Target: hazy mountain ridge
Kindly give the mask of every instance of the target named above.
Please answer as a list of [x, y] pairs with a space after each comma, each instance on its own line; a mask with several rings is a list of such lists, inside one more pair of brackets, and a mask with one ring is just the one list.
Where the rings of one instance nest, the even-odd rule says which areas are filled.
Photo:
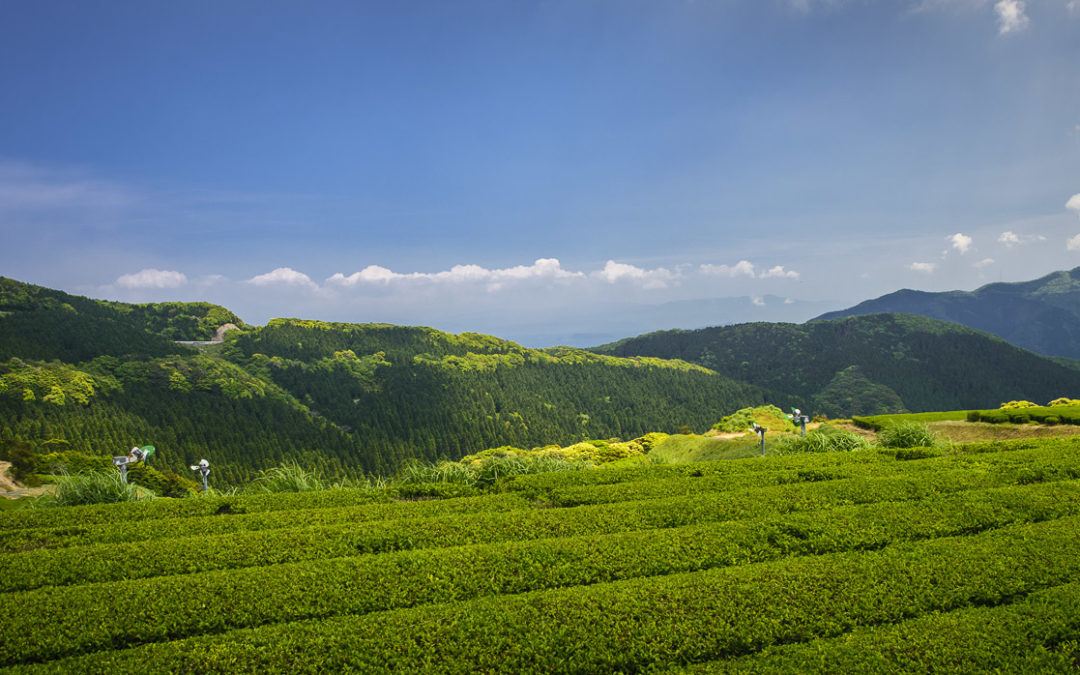
[[1080, 358], [1080, 267], [1067, 271], [1059, 271], [1031, 281], [1011, 283], [1000, 282], [988, 284], [973, 291], [928, 292], [905, 289], [863, 302], [844, 310], [822, 314], [818, 319], [824, 320], [879, 313], [909, 313], [952, 322], [994, 334], [1016, 345], [1041, 354], [1075, 359]]
[[[1002, 401], [1020, 397], [1044, 402], [1067, 392], [1080, 390], [1080, 371], [1011, 345], [997, 337], [959, 325], [913, 315], [879, 314], [834, 320], [818, 320], [799, 325], [758, 323], [687, 331], [662, 331], [597, 347], [597, 352], [623, 356], [640, 355], [682, 359], [701, 364], [738, 380], [783, 393], [813, 411], [840, 414], [866, 413], [888, 407], [891, 391], [909, 411], [995, 407]], [[852, 366], [857, 367], [840, 378], [864, 387], [872, 404], [870, 411], [846, 406], [830, 383]]]

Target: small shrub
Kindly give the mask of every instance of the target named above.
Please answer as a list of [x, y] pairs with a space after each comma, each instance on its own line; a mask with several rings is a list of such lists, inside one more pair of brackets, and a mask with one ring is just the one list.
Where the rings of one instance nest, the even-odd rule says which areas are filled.
[[1062, 421], [1058, 416], [1050, 415], [1043, 418], [1042, 422], [1043, 424], [1053, 426], [1058, 424]]
[[749, 431], [751, 424], [756, 423], [766, 428], [771, 432], [790, 431], [795, 430], [795, 425], [780, 408], [772, 405], [764, 405], [755, 407], [741, 409], [723, 418], [713, 426], [712, 430], [722, 432], [739, 433]]
[[1027, 414], [1010, 414], [1008, 417], [1009, 421], [1015, 424], [1025, 424], [1031, 422], [1031, 416]]
[[1013, 410], [1027, 408], [1038, 407], [1038, 404], [1025, 400], [1016, 400], [1003, 403], [999, 406], [999, 410]]
[[1006, 413], [994, 411], [989, 412], [984, 412], [980, 413], [980, 420], [988, 423], [995, 424], [1006, 423], [1010, 421], [1009, 417]]
[[869, 444], [867, 440], [857, 434], [830, 426], [823, 426], [803, 436], [789, 436], [780, 440], [776, 446], [776, 452], [791, 453], [851, 451], [866, 448]]
[[279, 466], [263, 470], [252, 483], [249, 489], [256, 492], [273, 493], [302, 492], [325, 489], [326, 486], [317, 472], [307, 470], [295, 463], [287, 463]]
[[1073, 399], [1065, 397], [1061, 397], [1049, 402], [1048, 407], [1069, 406], [1080, 406], [1080, 399]]
[[122, 481], [119, 471], [106, 471], [104, 472], [85, 472], [73, 474], [61, 474], [56, 477], [56, 492], [48, 501], [60, 506], [67, 506], [126, 502], [153, 497], [149, 492], [133, 484]]
[[971, 422], [979, 422], [981, 417], [980, 411], [976, 410], [972, 410], [967, 413], [966, 417], [966, 421]]
[[937, 438], [926, 425], [913, 422], [902, 422], [887, 427], [878, 433], [878, 441], [883, 447], [892, 448], [903, 448], [932, 447], [936, 444]]

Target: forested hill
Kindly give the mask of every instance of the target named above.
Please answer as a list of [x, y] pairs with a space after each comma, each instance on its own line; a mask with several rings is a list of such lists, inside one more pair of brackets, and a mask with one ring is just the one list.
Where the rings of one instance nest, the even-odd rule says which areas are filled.
[[173, 340], [209, 340], [219, 326], [226, 323], [245, 326], [238, 316], [222, 307], [205, 302], [134, 304], [98, 300], [72, 295], [59, 291], [0, 277], [0, 360], [12, 357], [74, 361], [88, 360], [101, 355], [124, 356], [157, 356], [187, 352], [175, 344]]
[[905, 409], [913, 411], [996, 407], [1001, 401], [1024, 398], [1042, 402], [1080, 390], [1080, 371], [1013, 346], [993, 336], [954, 324], [908, 315], [880, 314], [827, 321], [813, 321], [802, 325], [758, 323], [684, 331], [665, 331], [639, 336], [596, 348], [596, 352], [620, 356], [650, 356], [682, 359], [703, 365], [733, 378], [787, 394], [812, 412], [836, 415], [864, 414]]
[[[652, 430], [675, 431], [684, 425], [702, 431], [726, 413], [767, 399], [762, 390], [689, 363], [648, 358], [614, 358], [576, 349], [535, 350], [492, 337], [473, 334], [452, 335], [432, 329], [371, 324], [337, 324], [279, 318], [262, 327], [245, 326], [226, 309], [202, 304], [129, 305], [91, 300], [4, 279], [0, 289], [0, 442], [28, 441], [43, 453], [56, 450], [111, 455], [148, 442], [160, 448], [155, 461], [184, 474], [189, 463], [207, 456], [219, 479], [239, 480], [257, 469], [293, 459], [332, 471], [389, 472], [409, 458], [455, 457], [505, 443], [525, 447], [591, 438], [632, 437]], [[175, 345], [173, 339], [209, 338], [218, 321], [239, 324], [243, 329], [229, 332], [224, 343], [198, 351]]]
[[1067, 271], [1060, 271], [1032, 281], [1013, 283], [991, 283], [974, 291], [924, 292], [905, 289], [872, 300], [868, 300], [848, 309], [821, 315], [821, 320], [880, 313], [910, 313], [953, 322], [997, 335], [1014, 344], [1044, 355], [1080, 358], [1080, 267]]

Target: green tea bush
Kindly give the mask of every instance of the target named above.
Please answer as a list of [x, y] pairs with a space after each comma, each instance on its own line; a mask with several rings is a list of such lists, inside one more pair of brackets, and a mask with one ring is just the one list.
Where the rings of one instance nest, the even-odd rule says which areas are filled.
[[[516, 593], [652, 575], [680, 573], [794, 556], [872, 549], [884, 544], [985, 531], [1014, 524], [1080, 514], [1080, 489], [1069, 484], [965, 492], [931, 497], [905, 506], [901, 512], [890, 502], [832, 508], [814, 513], [795, 513], [734, 522], [709, 523], [634, 532], [400, 552], [379, 557], [337, 558], [276, 566], [206, 573], [186, 580], [198, 585], [204, 600], [190, 603], [190, 584], [178, 584], [171, 578], [118, 581], [107, 586], [51, 588], [19, 596], [24, 608], [17, 616], [0, 616], [0, 631], [11, 638], [0, 646], [0, 663], [9, 664], [32, 658], [53, 657], [277, 622], [382, 611], [450, 600], [458, 602], [493, 593]], [[49, 619], [62, 614], [67, 618], [59, 631]], [[293, 582], [300, 576], [308, 581], [299, 587]]]
[[[1078, 578], [1080, 534], [1076, 517], [1016, 526], [979, 534], [887, 546], [881, 549], [796, 557], [770, 562], [473, 599], [303, 622], [285, 622], [124, 649], [100, 651], [48, 663], [53, 672], [135, 672], [151, 665], [158, 672], [267, 672], [295, 669], [298, 657], [310, 672], [430, 671], [436, 664], [441, 672], [637, 672], [738, 656], [773, 645], [798, 643], [835, 636], [856, 626], [892, 624], [917, 617], [976, 605], [989, 607]], [[519, 562], [521, 569], [573, 570], [575, 565], [549, 567], [542, 558]], [[469, 573], [469, 565], [452, 565], [439, 574]], [[977, 633], [966, 635], [959, 645], [978, 639]]]
[[888, 426], [878, 433], [878, 441], [884, 448], [902, 448], [933, 447], [937, 441], [936, 436], [926, 425], [914, 422], [903, 422]]

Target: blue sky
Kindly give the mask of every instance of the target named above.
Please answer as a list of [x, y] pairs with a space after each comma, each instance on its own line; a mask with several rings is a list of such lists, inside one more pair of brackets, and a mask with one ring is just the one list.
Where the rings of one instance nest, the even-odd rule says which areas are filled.
[[537, 2], [67, 2], [6, 0], [0, 6], [0, 274], [67, 290], [123, 300], [206, 299], [227, 304], [252, 323], [283, 315], [355, 321], [381, 320], [487, 331], [536, 343], [589, 340], [672, 325], [703, 325], [760, 318], [797, 320], [902, 287], [938, 290], [1030, 278], [1080, 263], [1080, 161], [1080, 0], [573, 0]]

